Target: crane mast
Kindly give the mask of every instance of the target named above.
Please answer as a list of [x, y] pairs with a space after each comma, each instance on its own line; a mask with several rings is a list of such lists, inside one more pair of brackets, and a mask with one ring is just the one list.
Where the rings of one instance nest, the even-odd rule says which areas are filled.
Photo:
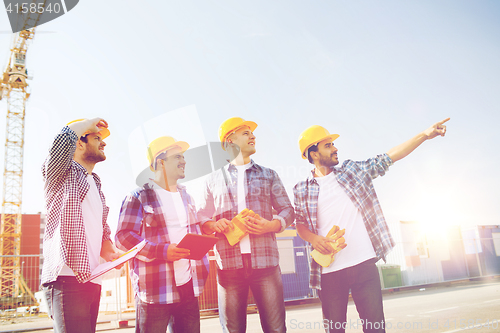
[[20, 264], [22, 204], [24, 134], [25, 122], [25, 110], [26, 102], [30, 95], [27, 82], [28, 75], [26, 65], [26, 55], [29, 41], [34, 38], [34, 28], [16, 33], [8, 62], [0, 81], [1, 89], [0, 99], [5, 98], [7, 102], [6, 133], [3, 180], [3, 194], [0, 239], [0, 252], [2, 256], [0, 262], [0, 297], [17, 297], [20, 293], [20, 289], [33, 297], [22, 276]]

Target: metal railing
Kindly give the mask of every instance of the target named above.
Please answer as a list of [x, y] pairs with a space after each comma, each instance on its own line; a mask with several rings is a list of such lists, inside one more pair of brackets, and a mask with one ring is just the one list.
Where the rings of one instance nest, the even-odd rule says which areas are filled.
[[[0, 300], [0, 318], [25, 317], [35, 315], [39, 312], [39, 301], [34, 294], [39, 290], [41, 266], [41, 255], [20, 255], [18, 256], [0, 256], [1, 259], [6, 258], [15, 258], [19, 260], [20, 266], [18, 273], [19, 277], [18, 281], [19, 285], [14, 288], [10, 290], [16, 290], [16, 294], [1, 295]], [[4, 280], [0, 278], [1, 283], [13, 283], [12, 281]]]

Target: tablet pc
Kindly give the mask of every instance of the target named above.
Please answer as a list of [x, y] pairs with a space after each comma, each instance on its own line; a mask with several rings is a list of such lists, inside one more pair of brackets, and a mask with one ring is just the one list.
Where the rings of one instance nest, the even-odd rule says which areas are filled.
[[184, 237], [176, 246], [180, 248], [190, 249], [190, 256], [187, 257], [187, 259], [191, 259], [198, 260], [202, 259], [205, 254], [215, 245], [218, 240], [218, 237], [203, 235], [193, 234], [188, 233]]

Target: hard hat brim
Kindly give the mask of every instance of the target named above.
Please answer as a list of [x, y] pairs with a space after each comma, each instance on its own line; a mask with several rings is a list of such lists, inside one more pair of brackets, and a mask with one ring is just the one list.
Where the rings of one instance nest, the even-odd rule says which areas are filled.
[[307, 152], [310, 147], [320, 142], [330, 138], [333, 141], [337, 139], [340, 135], [338, 134], [330, 134], [332, 135], [328, 135], [316, 141], [315, 141], [307, 146], [302, 153], [302, 159], [307, 159]]
[[[110, 135], [110, 131], [106, 128], [98, 127], [101, 129], [98, 133], [101, 135], [101, 139], [103, 140], [109, 136]], [[89, 134], [91, 133], [86, 133]]]

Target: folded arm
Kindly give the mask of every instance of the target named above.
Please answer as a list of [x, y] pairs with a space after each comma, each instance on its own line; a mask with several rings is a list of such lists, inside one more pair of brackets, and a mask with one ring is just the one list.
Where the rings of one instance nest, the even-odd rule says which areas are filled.
[[274, 215], [272, 220], [268, 220], [262, 217], [257, 218], [248, 216], [246, 224], [249, 233], [260, 235], [260, 234], [271, 233], [278, 233], [283, 231], [292, 224], [295, 218], [294, 208], [291, 204], [288, 196], [281, 180], [276, 172], [272, 170], [271, 194], [271, 204], [278, 214]]
[[300, 237], [304, 240], [310, 243], [314, 249], [318, 250], [321, 254], [328, 254], [333, 253], [334, 249], [331, 244], [336, 243], [333, 239], [314, 234], [306, 225], [302, 224], [297, 224], [297, 231]]
[[211, 234], [215, 232], [219, 232], [221, 233], [229, 227], [233, 227], [231, 221], [223, 218], [218, 221], [214, 220], [215, 208], [213, 193], [209, 184], [209, 179], [205, 183], [204, 194], [200, 204], [199, 210], [197, 212], [198, 219], [200, 220], [202, 232], [206, 234]]
[[295, 221], [296, 229], [300, 237], [305, 241], [310, 243], [313, 247], [315, 249], [324, 254], [328, 254], [333, 252], [333, 248], [330, 244], [335, 242], [331, 239], [326, 237], [320, 236], [316, 234], [310, 230], [309, 223], [306, 217], [305, 204], [305, 200], [302, 191], [298, 189], [297, 184], [294, 188]]
[[[144, 240], [141, 235], [141, 228], [143, 216], [143, 210], [141, 202], [133, 195], [129, 194], [122, 203], [119, 218], [117, 232], [115, 238], [116, 246], [120, 249], [125, 251], [129, 250]], [[144, 261], [151, 261], [164, 255], [165, 260], [166, 256], [168, 245], [161, 246], [157, 244], [146, 240], [146, 245], [137, 256], [137, 259]]]

